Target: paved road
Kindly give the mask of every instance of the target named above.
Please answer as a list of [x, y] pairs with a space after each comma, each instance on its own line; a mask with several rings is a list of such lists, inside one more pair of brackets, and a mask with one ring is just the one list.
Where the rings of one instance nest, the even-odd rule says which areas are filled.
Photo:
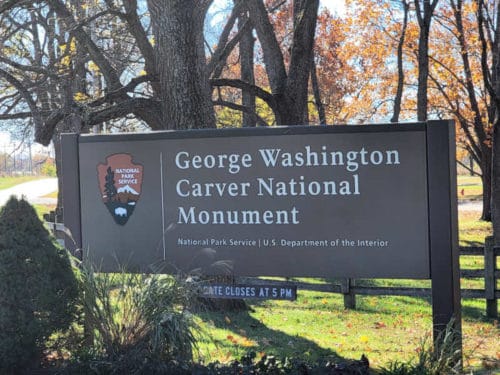
[[483, 209], [483, 202], [481, 201], [470, 201], [466, 202], [460, 203], [458, 204], [458, 208], [459, 210], [470, 211], [482, 211]]
[[45, 179], [41, 179], [28, 182], [17, 185], [11, 188], [0, 190], [0, 206], [3, 206], [8, 199], [13, 195], [17, 196], [19, 198], [23, 197], [31, 203], [46, 204], [54, 204], [58, 201], [54, 198], [42, 198], [42, 197], [55, 191], [58, 189], [57, 178], [47, 178]]
[[470, 201], [466, 202], [460, 203], [459, 204], [458, 206], [459, 210], [472, 211], [482, 211], [482, 201]]

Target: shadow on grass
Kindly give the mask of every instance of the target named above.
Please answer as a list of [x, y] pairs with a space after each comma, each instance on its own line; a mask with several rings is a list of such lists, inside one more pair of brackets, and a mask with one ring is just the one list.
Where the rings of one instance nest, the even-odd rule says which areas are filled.
[[467, 247], [484, 247], [484, 240], [480, 241], [465, 240], [461, 240], [460, 242], [460, 246]]
[[215, 337], [206, 342], [213, 343], [216, 347], [216, 351], [224, 354], [229, 352], [238, 359], [249, 352], [263, 353], [281, 358], [289, 358], [298, 359], [308, 362], [328, 361], [338, 362], [342, 362], [350, 360], [339, 356], [335, 351], [321, 347], [314, 342], [298, 335], [289, 335], [282, 331], [271, 328], [251, 315], [251, 311], [229, 312], [219, 312], [198, 312], [197, 316], [212, 327], [228, 331], [227, 335], [219, 338]]
[[[467, 320], [471, 322], [496, 324], [499, 318], [490, 318], [486, 316], [486, 307], [482, 308], [474, 306], [464, 306], [462, 303], [462, 318]], [[500, 335], [500, 325], [497, 326]]]

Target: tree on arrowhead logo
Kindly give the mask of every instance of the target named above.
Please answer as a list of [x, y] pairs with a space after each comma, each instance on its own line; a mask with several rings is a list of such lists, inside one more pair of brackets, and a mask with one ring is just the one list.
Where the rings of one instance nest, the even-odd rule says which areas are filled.
[[123, 153], [110, 155], [106, 159], [106, 163], [100, 163], [97, 167], [99, 186], [103, 202], [106, 206], [117, 224], [121, 225], [125, 225], [130, 217], [133, 213], [141, 194], [143, 175], [143, 166], [133, 162], [130, 154]]

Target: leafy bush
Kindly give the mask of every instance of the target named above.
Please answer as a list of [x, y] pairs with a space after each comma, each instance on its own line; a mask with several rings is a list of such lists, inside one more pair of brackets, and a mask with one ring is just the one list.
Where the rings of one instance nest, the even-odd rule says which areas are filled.
[[34, 209], [25, 201], [12, 197], [0, 211], [0, 371], [12, 371], [16, 372], [31, 366], [42, 353], [47, 338], [56, 331], [66, 329], [73, 320], [75, 311], [74, 302], [78, 294], [77, 285], [67, 253], [57, 246], [39, 219]]
[[58, 176], [57, 175], [56, 165], [55, 164], [53, 160], [47, 160], [42, 166], [40, 170], [40, 173], [45, 176], [54, 177]]
[[255, 352], [249, 352], [238, 360], [234, 360], [226, 364], [222, 364], [217, 362], [208, 364], [207, 366], [198, 365], [193, 368], [190, 374], [203, 375], [232, 375], [236, 374], [243, 375], [303, 375], [307, 374], [312, 375], [371, 375], [368, 358], [363, 355], [360, 360], [339, 360], [339, 358], [325, 358], [314, 363], [309, 363], [302, 360], [291, 358], [279, 358], [264, 355], [259, 360]]
[[[194, 332], [195, 324], [191, 315], [186, 309], [194, 292], [192, 288], [172, 277], [163, 275], [146, 275], [121, 273], [115, 274], [96, 274], [91, 267], [83, 266], [80, 275], [80, 283], [82, 291], [82, 302], [86, 330], [91, 342], [86, 349], [89, 357], [93, 357], [93, 367], [101, 367], [100, 373], [163, 373], [172, 367], [173, 363], [187, 365], [191, 362], [193, 349], [196, 343]], [[88, 358], [81, 361], [82, 367], [89, 363]], [[177, 364], [178, 369], [183, 367]]]

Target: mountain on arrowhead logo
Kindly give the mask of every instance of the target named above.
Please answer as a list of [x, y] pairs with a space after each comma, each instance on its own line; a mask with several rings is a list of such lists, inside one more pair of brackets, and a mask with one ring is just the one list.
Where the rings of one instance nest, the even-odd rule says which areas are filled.
[[103, 202], [106, 206], [117, 224], [121, 225], [125, 225], [132, 214], [140, 198], [143, 178], [143, 166], [133, 162], [130, 154], [122, 153], [108, 156], [105, 163], [98, 164], [97, 168], [99, 187]]

